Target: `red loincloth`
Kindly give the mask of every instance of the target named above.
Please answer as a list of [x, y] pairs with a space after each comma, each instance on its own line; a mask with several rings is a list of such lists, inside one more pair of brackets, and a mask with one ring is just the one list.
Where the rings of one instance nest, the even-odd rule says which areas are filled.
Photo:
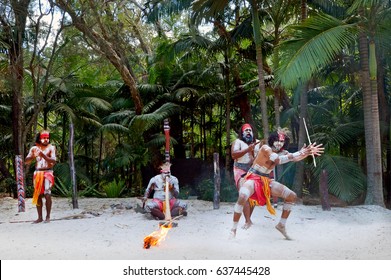
[[54, 185], [54, 176], [52, 172], [40, 171], [35, 171], [33, 181], [34, 179], [34, 192], [32, 202], [33, 205], [41, 206], [37, 204], [38, 200], [38, 197], [42, 194], [44, 194], [45, 187], [44, 186], [44, 180], [47, 179], [51, 182], [52, 185]]
[[271, 179], [267, 177], [257, 175], [252, 173], [248, 173], [245, 177], [246, 180], [253, 180], [254, 182], [254, 192], [251, 196], [250, 199], [251, 199], [255, 200], [258, 204], [262, 206], [266, 204], [267, 206], [267, 210], [268, 210], [270, 214], [275, 215], [276, 213], [274, 207], [272, 207], [270, 200], [271, 193], [270, 188], [270, 183]]

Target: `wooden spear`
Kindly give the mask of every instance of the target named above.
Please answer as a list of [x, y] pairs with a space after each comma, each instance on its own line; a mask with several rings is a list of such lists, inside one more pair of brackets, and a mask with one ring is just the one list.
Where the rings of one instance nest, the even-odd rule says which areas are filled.
[[[306, 123], [305, 119], [303, 116], [303, 121], [307, 136], [309, 143], [310, 146], [312, 144], [309, 134]], [[314, 154], [312, 152], [313, 164], [314, 162], [314, 167], [316, 167], [316, 162]]]

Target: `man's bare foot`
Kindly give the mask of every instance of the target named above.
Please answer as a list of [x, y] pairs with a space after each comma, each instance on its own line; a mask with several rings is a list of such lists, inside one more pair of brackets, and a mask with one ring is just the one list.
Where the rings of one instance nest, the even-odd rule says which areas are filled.
[[39, 218], [32, 223], [34, 224], [40, 223], [44, 220], [42, 218]]
[[44, 222], [45, 223], [49, 223], [50, 222], [50, 218], [47, 217]]
[[286, 230], [284, 225], [280, 223], [278, 223], [275, 227], [278, 231], [282, 233], [284, 237], [288, 240], [291, 240], [291, 238], [287, 235]]
[[251, 221], [250, 222], [246, 222], [242, 227], [242, 229], [246, 230], [250, 228], [253, 224]]
[[234, 239], [236, 236], [236, 229], [231, 229], [229, 239]]

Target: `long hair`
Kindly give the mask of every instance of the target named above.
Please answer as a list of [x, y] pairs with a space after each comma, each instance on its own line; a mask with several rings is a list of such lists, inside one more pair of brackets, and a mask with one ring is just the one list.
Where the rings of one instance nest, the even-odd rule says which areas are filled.
[[285, 137], [284, 145], [283, 146], [281, 150], [286, 150], [288, 147], [290, 142], [290, 138], [289, 137], [286, 133], [282, 132], [279, 132], [275, 131], [270, 134], [268, 140], [268, 144], [271, 148], [272, 147], [274, 142], [279, 140], [279, 133], [283, 133]]

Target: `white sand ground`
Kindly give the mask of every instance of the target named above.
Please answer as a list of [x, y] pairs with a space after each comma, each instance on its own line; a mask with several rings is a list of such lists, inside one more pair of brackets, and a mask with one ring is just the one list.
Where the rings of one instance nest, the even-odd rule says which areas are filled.
[[[150, 218], [149, 214], [143, 214], [135, 211], [137, 204], [142, 204], [135, 198], [108, 199], [86, 198], [78, 198], [79, 209], [73, 209], [70, 198], [53, 198], [52, 222], [48, 223], [33, 224], [26, 221], [36, 220], [36, 211], [29, 198], [25, 201], [26, 211], [18, 213], [17, 200], [6, 197], [0, 199], [0, 237], [1, 243], [0, 260], [391, 260], [391, 211], [377, 206], [359, 206], [339, 208], [331, 208], [331, 211], [323, 211], [321, 206], [312, 206], [296, 205], [287, 223], [287, 230], [293, 240], [287, 241], [274, 227], [278, 222], [281, 211], [281, 205], [277, 210], [277, 216], [271, 216], [264, 207], [256, 207], [253, 216], [254, 225], [248, 230], [241, 229], [242, 217], [235, 240], [229, 240], [229, 233], [232, 223], [233, 203], [220, 203], [219, 209], [213, 209], [213, 202], [197, 200], [188, 200], [188, 216], [177, 220], [177, 227], [170, 229], [166, 239], [158, 245], [147, 249], [142, 248], [144, 237], [158, 229], [158, 222]], [[62, 219], [73, 215], [80, 215], [73, 219]]]

